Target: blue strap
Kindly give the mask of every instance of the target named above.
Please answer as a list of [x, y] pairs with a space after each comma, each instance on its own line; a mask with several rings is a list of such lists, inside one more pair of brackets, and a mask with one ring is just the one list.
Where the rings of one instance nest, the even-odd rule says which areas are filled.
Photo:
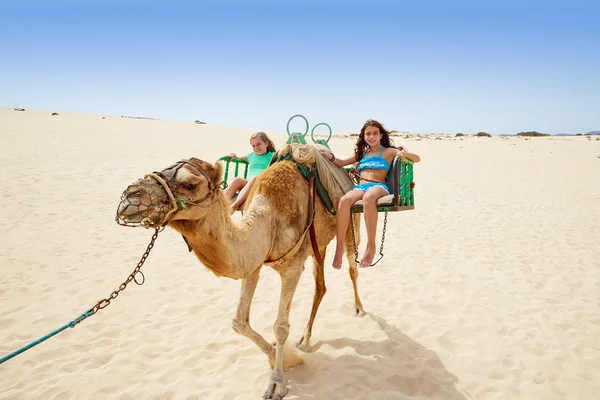
[[94, 314], [94, 310], [90, 309], [72, 321], [55, 330], [50, 333], [31, 343], [5, 356], [0, 359], [0, 364], [1, 364], [42, 342], [53, 336], [70, 327], [72, 328], [82, 321], [86, 318]]

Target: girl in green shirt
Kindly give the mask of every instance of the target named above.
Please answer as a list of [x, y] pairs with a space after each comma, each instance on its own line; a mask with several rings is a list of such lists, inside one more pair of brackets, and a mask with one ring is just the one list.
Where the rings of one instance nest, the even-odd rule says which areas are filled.
[[256, 177], [265, 169], [267, 168], [275, 151], [275, 146], [271, 139], [263, 132], [257, 132], [251, 136], [250, 141], [253, 151], [246, 156], [237, 157], [235, 153], [231, 153], [226, 157], [246, 160], [249, 164], [247, 179], [238, 177], [234, 178], [225, 191], [225, 195], [229, 198], [232, 199], [239, 189], [240, 191], [238, 197], [231, 205], [230, 212], [232, 214], [239, 209], [246, 199], [248, 195]]

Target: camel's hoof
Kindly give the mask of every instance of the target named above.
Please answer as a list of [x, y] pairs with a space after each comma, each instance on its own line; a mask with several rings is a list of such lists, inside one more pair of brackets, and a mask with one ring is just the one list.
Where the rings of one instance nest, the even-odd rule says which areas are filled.
[[272, 381], [270, 380], [264, 388], [262, 396], [263, 399], [281, 400], [287, 395], [288, 391], [287, 387], [281, 382]]
[[362, 308], [356, 307], [355, 306], [354, 315], [356, 317], [363, 317], [367, 314], [366, 313]]
[[310, 347], [309, 340], [310, 340], [310, 336], [303, 335], [295, 344], [298, 349], [304, 352], [306, 352], [308, 351]]

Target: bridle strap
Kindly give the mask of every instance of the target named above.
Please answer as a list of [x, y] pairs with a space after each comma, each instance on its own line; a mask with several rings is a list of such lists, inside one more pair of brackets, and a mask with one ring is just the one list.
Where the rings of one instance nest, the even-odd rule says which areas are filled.
[[173, 214], [179, 210], [179, 206], [176, 199], [173, 194], [169, 186], [165, 180], [161, 177], [155, 173], [145, 174], [144, 178], [150, 177], [154, 179], [159, 182], [168, 195], [172, 204], [172, 207], [165, 217], [165, 218], [161, 225], [166, 225], [169, 220], [171, 219]]
[[211, 181], [205, 172], [200, 168], [192, 163], [188, 160], [182, 160], [163, 170], [163, 171], [176, 168], [175, 172], [171, 175], [173, 180], [177, 172], [183, 165], [188, 164], [192, 166], [204, 176], [207, 181], [209, 189], [208, 193], [201, 199], [195, 202], [186, 201], [186, 200], [175, 197], [167, 181], [162, 177], [162, 173], [153, 172], [145, 175], [144, 178], [150, 177], [154, 179], [162, 186], [169, 197], [172, 207], [163, 220], [160, 225], [166, 225], [177, 211], [182, 210], [187, 205], [196, 205], [205, 201], [208, 197], [212, 195], [218, 190], [219, 186], [215, 187], [212, 186]]

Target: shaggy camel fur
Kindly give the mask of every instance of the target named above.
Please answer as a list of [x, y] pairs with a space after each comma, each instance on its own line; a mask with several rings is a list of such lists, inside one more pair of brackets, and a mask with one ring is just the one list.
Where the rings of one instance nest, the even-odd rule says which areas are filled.
[[[307, 257], [312, 254], [315, 288], [312, 308], [305, 332], [295, 344], [303, 350], [308, 349], [314, 320], [320, 303], [326, 291], [322, 259], [328, 244], [335, 236], [335, 216], [328, 213], [317, 196], [314, 200], [314, 225], [318, 250], [321, 255], [321, 264], [313, 253], [307, 228], [311, 219], [310, 203], [311, 185], [302, 175], [293, 161], [281, 161], [273, 164], [258, 176], [247, 200], [241, 222], [234, 223], [229, 214], [230, 202], [218, 188], [222, 179], [223, 167], [194, 158], [175, 164], [159, 173], [152, 174], [131, 185], [124, 193], [117, 216], [125, 221], [139, 221], [142, 214], [148, 227], [168, 225], [183, 235], [189, 247], [203, 264], [217, 276], [241, 279], [241, 295], [232, 325], [235, 332], [249, 338], [266, 354], [273, 369], [270, 378], [263, 391], [263, 398], [282, 399], [288, 392], [284, 382], [284, 371], [290, 368], [288, 356], [284, 367], [284, 346], [289, 334], [289, 314], [292, 300]], [[275, 344], [271, 344], [252, 328], [249, 322], [250, 306], [259, 278], [259, 271], [264, 264], [278, 272], [281, 278], [281, 290], [277, 316], [274, 326]], [[350, 265], [349, 271], [354, 290], [354, 310], [356, 317], [365, 315], [359, 296], [357, 285], [358, 272], [353, 252], [352, 233], [350, 228], [346, 236], [347, 258]], [[184, 207], [177, 210], [176, 204], [186, 203]], [[358, 227], [359, 219], [355, 216], [354, 222]], [[333, 198], [334, 205], [340, 200]]]

